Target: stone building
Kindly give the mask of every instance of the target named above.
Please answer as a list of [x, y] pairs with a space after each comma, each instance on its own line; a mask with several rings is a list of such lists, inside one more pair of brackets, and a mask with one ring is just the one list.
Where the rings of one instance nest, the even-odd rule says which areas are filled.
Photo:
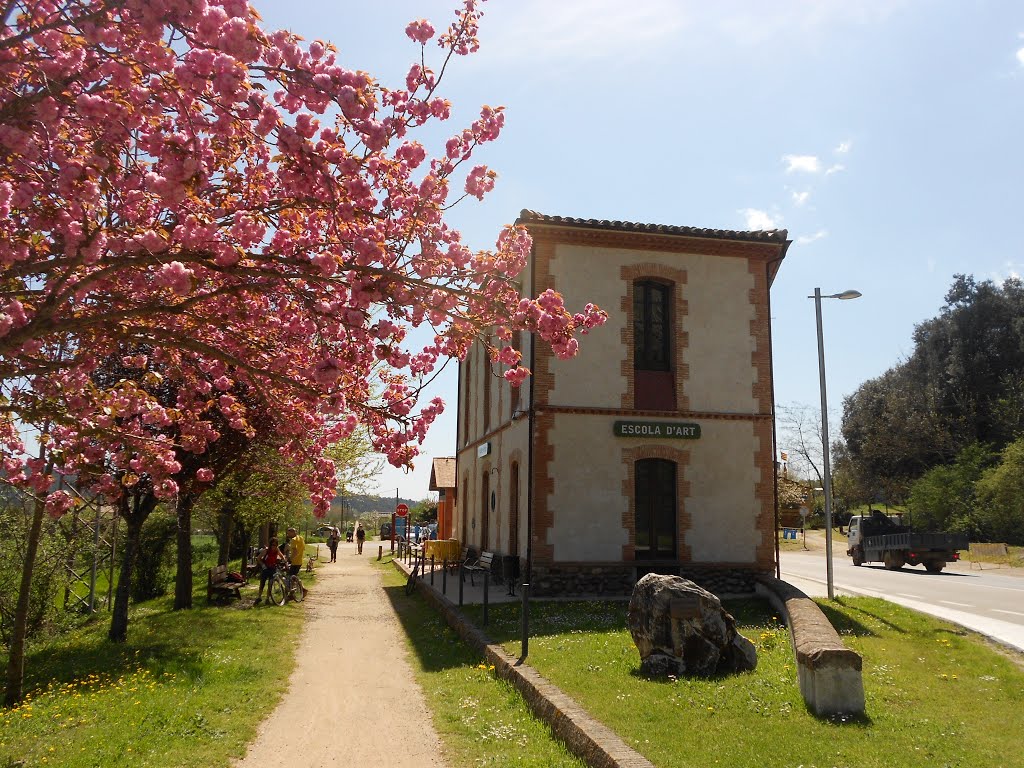
[[592, 300], [609, 313], [609, 322], [584, 338], [577, 358], [563, 362], [527, 335], [513, 340], [534, 375], [519, 389], [512, 388], [491, 368], [479, 344], [460, 366], [454, 535], [475, 548], [518, 557], [536, 594], [627, 593], [638, 578], [650, 571], [682, 574], [718, 592], [745, 592], [752, 588], [754, 574], [773, 572], [776, 558], [776, 505], [769, 289], [789, 245], [786, 230], [744, 232], [555, 217], [524, 210], [517, 222], [528, 227], [535, 244], [522, 280], [524, 292], [533, 296], [550, 287], [562, 292], [570, 309]]

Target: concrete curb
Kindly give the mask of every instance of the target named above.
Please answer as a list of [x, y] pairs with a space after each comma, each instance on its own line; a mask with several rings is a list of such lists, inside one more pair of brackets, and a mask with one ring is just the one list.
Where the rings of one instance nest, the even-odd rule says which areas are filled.
[[781, 580], [766, 576], [759, 578], [756, 591], [766, 598], [785, 618], [796, 660], [800, 691], [809, 709], [818, 716], [861, 714], [865, 711], [865, 698], [862, 675], [862, 659], [859, 654], [845, 647], [840, 637], [817, 604], [799, 589]]
[[[492, 642], [483, 631], [470, 622], [453, 603], [421, 579], [416, 584], [417, 589], [431, 605], [437, 609], [461, 639], [483, 655], [499, 677], [508, 681], [518, 690], [536, 716], [548, 723], [555, 735], [563, 741], [571, 752], [594, 768], [656, 768], [653, 764], [626, 744], [618, 735], [588, 715], [580, 705], [533, 669], [506, 652], [501, 646]], [[409, 571], [396, 559], [393, 563], [403, 574]]]

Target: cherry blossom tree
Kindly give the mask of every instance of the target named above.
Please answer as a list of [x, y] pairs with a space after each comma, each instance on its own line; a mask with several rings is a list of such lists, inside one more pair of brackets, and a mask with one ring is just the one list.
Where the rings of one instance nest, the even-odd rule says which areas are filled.
[[[201, 483], [214, 479], [201, 457], [221, 436], [210, 419], [213, 408], [239, 435], [252, 432], [250, 408], [232, 393], [242, 386], [256, 401], [278, 408], [283, 452], [310, 469], [302, 475], [318, 515], [328, 510], [335, 471], [322, 452], [363, 424], [377, 449], [396, 465], [409, 464], [443, 403], [418, 403], [419, 391], [448, 359], [463, 357], [474, 338], [509, 340], [514, 330], [534, 332], [562, 358], [575, 355], [578, 336], [606, 318], [593, 304], [573, 315], [556, 292], [521, 297], [514, 284], [532, 244], [524, 230], [506, 227], [491, 251], [472, 252], [444, 219], [448, 208], [466, 198], [481, 198], [494, 187], [496, 174], [474, 158], [479, 148], [500, 136], [505, 112], [487, 105], [431, 155], [415, 136], [426, 126], [450, 119], [451, 107], [439, 88], [453, 59], [476, 51], [480, 2], [466, 0], [443, 33], [422, 19], [405, 28], [418, 53], [402, 85], [393, 89], [342, 65], [332, 44], [265, 30], [247, 0], [8, 0], [0, 5], [0, 456], [3, 480], [36, 493], [38, 510], [60, 515], [74, 503], [70, 494], [50, 492], [53, 470], [75, 475], [134, 517], [180, 491], [183, 451]], [[527, 374], [515, 349], [488, 347], [514, 384]], [[138, 373], [97, 385], [97, 372], [111, 359]], [[421, 327], [433, 330], [425, 347], [411, 347], [409, 332]], [[165, 377], [174, 381], [174, 403], [157, 396]], [[18, 671], [8, 668], [8, 702]]]

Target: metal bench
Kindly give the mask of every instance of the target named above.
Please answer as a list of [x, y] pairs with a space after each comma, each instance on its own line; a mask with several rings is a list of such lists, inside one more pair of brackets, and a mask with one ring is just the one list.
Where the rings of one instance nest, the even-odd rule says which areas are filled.
[[469, 572], [472, 586], [475, 586], [474, 578], [475, 572], [485, 572], [490, 573], [492, 561], [494, 556], [492, 552], [484, 551], [476, 561], [470, 564], [464, 565], [464, 570]]
[[208, 592], [207, 597], [209, 602], [213, 601], [215, 595], [219, 597], [228, 597], [241, 598], [240, 589], [244, 583], [228, 579], [228, 573], [226, 565], [221, 564], [214, 567], [209, 570], [208, 581]]

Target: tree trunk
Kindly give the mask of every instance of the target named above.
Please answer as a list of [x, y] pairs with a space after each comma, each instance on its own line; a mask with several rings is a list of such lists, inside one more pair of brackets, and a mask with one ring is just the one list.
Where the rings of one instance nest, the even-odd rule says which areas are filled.
[[150, 493], [144, 493], [140, 496], [130, 497], [126, 494], [118, 502], [119, 515], [126, 521], [127, 529], [122, 556], [121, 568], [115, 593], [111, 622], [108, 637], [112, 642], [121, 643], [126, 641], [129, 616], [128, 612], [130, 596], [131, 579], [134, 572], [139, 550], [142, 528], [145, 521], [156, 506], [158, 500]]
[[193, 503], [193, 495], [188, 492], [184, 492], [179, 495], [177, 507], [177, 570], [175, 584], [174, 610], [192, 609], [193, 576], [192, 571], [191, 514]]
[[127, 528], [122, 556], [120, 572], [116, 589], [110, 628], [107, 636], [112, 642], [123, 643], [127, 641], [128, 613], [132, 575], [135, 567], [135, 561], [138, 555], [142, 525], [144, 518], [140, 520], [136, 515], [122, 515], [126, 518]]
[[227, 565], [230, 558], [230, 554], [233, 531], [233, 510], [230, 504], [225, 503], [220, 510], [218, 517], [219, 519], [219, 544], [218, 565]]
[[33, 513], [20, 585], [8, 658], [6, 687], [4, 703], [8, 707], [13, 707], [22, 699], [25, 656], [25, 643], [27, 631], [33, 571], [39, 544], [46, 499], [40, 498], [34, 501]]

